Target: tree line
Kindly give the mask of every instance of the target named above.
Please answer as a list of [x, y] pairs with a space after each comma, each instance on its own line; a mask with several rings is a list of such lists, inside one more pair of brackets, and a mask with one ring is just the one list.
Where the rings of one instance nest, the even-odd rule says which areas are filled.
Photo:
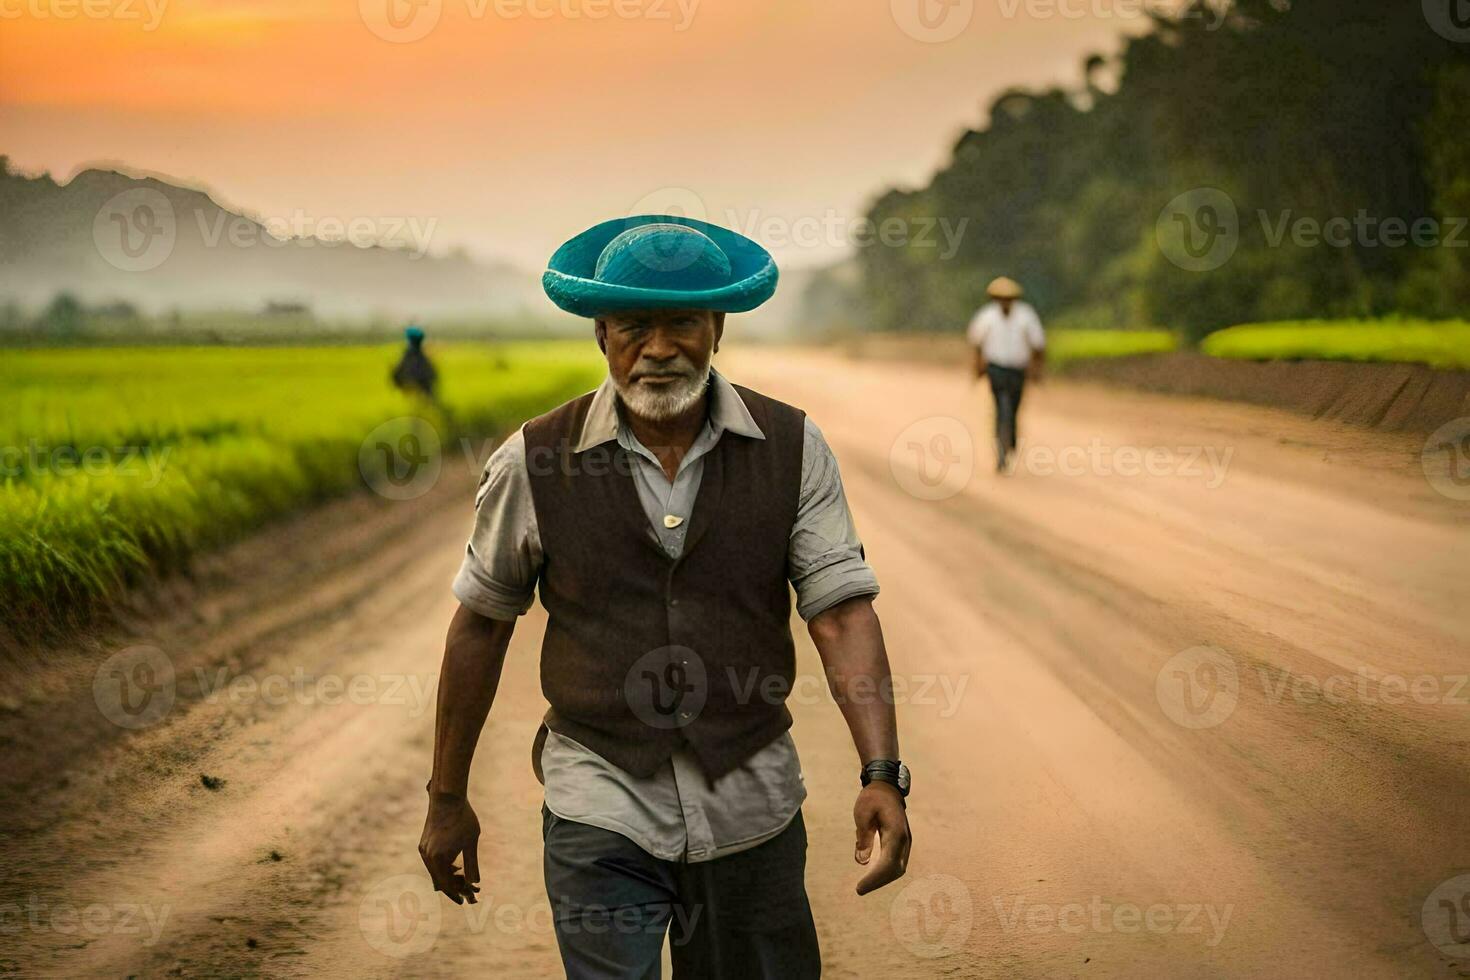
[[1470, 26], [1455, 0], [1391, 3], [1380, 0], [1237, 0], [1224, 9], [1201, 2], [1172, 16], [1153, 15], [1150, 30], [1127, 41], [1116, 57], [1090, 56], [1081, 88], [1006, 92], [991, 103], [986, 126], [965, 132], [926, 188], [884, 191], [867, 214], [871, 221], [969, 220], [958, 251], [946, 260], [933, 249], [875, 246], [858, 251], [858, 283], [844, 304], [827, 277], [812, 283], [810, 298], [827, 308], [841, 307], [865, 329], [961, 330], [996, 274], [1016, 277], [1051, 321], [1079, 327], [1168, 327], [1192, 339], [1234, 323], [1310, 317], [1465, 316], [1470, 304]]

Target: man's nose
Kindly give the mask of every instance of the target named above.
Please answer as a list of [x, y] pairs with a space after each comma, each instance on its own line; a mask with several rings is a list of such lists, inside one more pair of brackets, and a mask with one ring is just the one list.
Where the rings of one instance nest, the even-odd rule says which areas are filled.
[[663, 327], [656, 327], [649, 334], [643, 346], [641, 353], [643, 357], [651, 360], [664, 361], [677, 357], [679, 353], [679, 349], [673, 338], [673, 332]]

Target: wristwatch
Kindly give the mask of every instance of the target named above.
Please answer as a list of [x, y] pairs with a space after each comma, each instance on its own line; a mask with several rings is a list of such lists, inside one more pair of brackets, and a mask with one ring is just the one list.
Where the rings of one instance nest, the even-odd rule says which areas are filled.
[[873, 760], [864, 766], [861, 773], [861, 783], [865, 787], [875, 780], [888, 783], [898, 789], [901, 798], [906, 798], [909, 794], [911, 783], [911, 775], [907, 766], [896, 760]]

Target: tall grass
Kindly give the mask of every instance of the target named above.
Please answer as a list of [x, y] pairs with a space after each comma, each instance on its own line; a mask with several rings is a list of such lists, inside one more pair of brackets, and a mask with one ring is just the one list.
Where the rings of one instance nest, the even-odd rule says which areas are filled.
[[588, 344], [439, 345], [431, 350], [442, 379], [440, 409], [397, 392], [387, 381], [397, 347], [48, 349], [0, 354], [0, 626], [26, 631], [80, 618], [120, 590], [295, 509], [381, 481], [386, 463], [360, 451], [369, 433], [390, 420], [420, 415], [436, 428], [446, 446], [457, 437], [498, 433], [597, 383], [602, 364]]

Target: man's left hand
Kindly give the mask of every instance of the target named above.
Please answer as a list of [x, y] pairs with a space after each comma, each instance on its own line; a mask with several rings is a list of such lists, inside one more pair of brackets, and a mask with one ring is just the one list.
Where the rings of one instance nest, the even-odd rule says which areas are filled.
[[902, 877], [906, 870], [911, 842], [910, 831], [902, 798], [896, 787], [882, 781], [873, 781], [861, 791], [854, 808], [856, 831], [855, 861], [865, 867], [872, 861], [875, 833], [878, 839], [878, 857], [857, 885], [857, 895], [865, 895]]

